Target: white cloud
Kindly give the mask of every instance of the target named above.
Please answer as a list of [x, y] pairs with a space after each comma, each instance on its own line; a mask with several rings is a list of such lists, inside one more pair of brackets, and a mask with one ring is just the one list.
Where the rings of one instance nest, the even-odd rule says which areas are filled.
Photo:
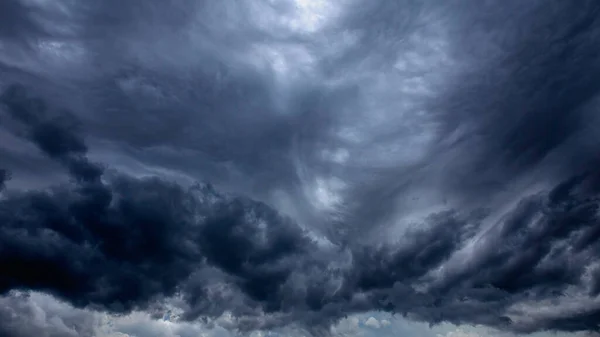
[[337, 325], [333, 326], [330, 330], [333, 336], [342, 336], [349, 337], [360, 336], [364, 335], [364, 330], [360, 328], [359, 323], [359, 318], [356, 316], [350, 316], [340, 321]]
[[[152, 319], [147, 313], [136, 312], [123, 316], [114, 316], [87, 310], [77, 309], [49, 295], [31, 291], [27, 297], [22, 292], [0, 298], [0, 319], [18, 315], [19, 319], [13, 319], [8, 326], [0, 326], [0, 336], [4, 327], [17, 331], [17, 336], [59, 336], [132, 337], [231, 337], [238, 336], [226, 329], [227, 321], [231, 316], [226, 314], [209, 327], [197, 322], [182, 322]], [[515, 337], [515, 334], [503, 333], [483, 327], [461, 326], [446, 324], [430, 327], [426, 324], [414, 322], [388, 314], [371, 312], [367, 314], [352, 315], [342, 320], [330, 329], [332, 336], [347, 337], [380, 337], [395, 336], [418, 337]], [[259, 331], [244, 335], [252, 337], [287, 336], [300, 337], [309, 337], [305, 331], [287, 330], [284, 331]], [[548, 333], [536, 333], [531, 337], [542, 337], [557, 336]], [[561, 334], [561, 336], [583, 337], [583, 334]]]
[[382, 325], [377, 319], [373, 317], [369, 317], [364, 323], [365, 326], [377, 329], [379, 329]]
[[445, 334], [437, 334], [437, 337], [487, 337], [491, 337], [492, 336], [487, 334], [483, 335], [477, 332], [467, 331], [463, 330], [459, 328], [455, 330], [448, 332]]

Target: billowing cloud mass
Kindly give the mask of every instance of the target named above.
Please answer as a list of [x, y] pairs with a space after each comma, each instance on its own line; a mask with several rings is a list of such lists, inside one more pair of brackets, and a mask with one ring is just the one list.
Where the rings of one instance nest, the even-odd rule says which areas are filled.
[[[479, 325], [511, 334], [549, 331], [595, 333], [600, 329], [600, 145], [598, 108], [600, 103], [600, 4], [593, 1], [478, 1], [298, 0], [190, 1], [4, 0], [0, 2], [0, 284], [0, 335], [5, 336], [96, 336], [101, 336], [97, 316], [146, 315], [148, 321], [180, 322], [179, 336], [200, 334], [195, 323], [244, 334], [291, 329], [309, 334], [343, 334], [343, 322], [360, 322], [351, 315], [384, 312], [431, 324]], [[387, 319], [368, 316], [360, 326], [384, 331], [392, 324]], [[168, 335], [153, 331], [130, 328], [129, 336]]]

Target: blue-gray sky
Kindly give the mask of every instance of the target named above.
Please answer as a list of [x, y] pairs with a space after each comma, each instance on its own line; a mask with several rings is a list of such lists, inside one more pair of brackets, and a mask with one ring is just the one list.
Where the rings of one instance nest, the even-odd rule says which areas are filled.
[[600, 70], [600, 5], [594, 1], [360, 0], [5, 0], [0, 3], [0, 289], [0, 336], [234, 336], [299, 335], [480, 337], [495, 336], [594, 335], [600, 328], [599, 116]]

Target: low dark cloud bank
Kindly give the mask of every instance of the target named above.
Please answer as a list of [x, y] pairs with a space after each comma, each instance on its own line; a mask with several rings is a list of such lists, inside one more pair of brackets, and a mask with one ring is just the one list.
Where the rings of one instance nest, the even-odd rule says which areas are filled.
[[[274, 19], [295, 13], [293, 7], [258, 1], [241, 4], [175, 1], [81, 3], [8, 0], [0, 3], [0, 236], [0, 293], [5, 295], [0, 310], [0, 334], [25, 336], [30, 332], [8, 312], [27, 311], [11, 292], [32, 290], [47, 293], [76, 307], [119, 314], [145, 310], [159, 317], [176, 306], [183, 321], [210, 320], [231, 312], [234, 327], [243, 331], [293, 326], [321, 334], [346, 315], [370, 311], [386, 311], [429, 323], [479, 324], [514, 332], [600, 330], [600, 142], [598, 122], [600, 5], [592, 1], [507, 2], [490, 4], [464, 0], [446, 4], [407, 1], [402, 8], [389, 1], [350, 1], [333, 21], [321, 27], [323, 36], [337, 39], [355, 32], [352, 45], [330, 53], [312, 33], [283, 27]], [[254, 46], [278, 46], [297, 43], [312, 60], [300, 52], [281, 49], [288, 68], [314, 67], [300, 74], [261, 64], [270, 49], [256, 57]], [[413, 75], [432, 85], [424, 93], [400, 88]], [[343, 183], [342, 193], [323, 192], [323, 177], [334, 177]], [[426, 133], [432, 135], [425, 147], [411, 141]], [[72, 334], [92, 335], [75, 322]], [[184, 176], [207, 183], [184, 183], [178, 176]], [[427, 65], [431, 53], [445, 60]], [[416, 110], [426, 111], [425, 117], [412, 117]], [[37, 177], [40, 186], [27, 185]], [[251, 16], [263, 12], [264, 21]]]
[[81, 306], [96, 305], [115, 312], [126, 312], [136, 308], [144, 308], [158, 296], [173, 296], [182, 282], [189, 278], [193, 271], [212, 265], [230, 275], [232, 279], [251, 298], [267, 303], [271, 292], [287, 280], [296, 264], [293, 260], [296, 255], [308, 255], [311, 242], [299, 227], [264, 204], [241, 198], [227, 198], [214, 191], [210, 185], [196, 185], [188, 189], [159, 179], [135, 179], [124, 176], [104, 177], [104, 169], [87, 159], [85, 142], [56, 117], [48, 117], [43, 103], [29, 96], [24, 87], [12, 86], [2, 96], [9, 114], [25, 124], [24, 134], [45, 154], [63, 163], [69, 170], [73, 183], [41, 191], [9, 194], [2, 202], [2, 251], [0, 264], [7, 273], [3, 274], [0, 288], [5, 292], [11, 289], [32, 289], [48, 291]]

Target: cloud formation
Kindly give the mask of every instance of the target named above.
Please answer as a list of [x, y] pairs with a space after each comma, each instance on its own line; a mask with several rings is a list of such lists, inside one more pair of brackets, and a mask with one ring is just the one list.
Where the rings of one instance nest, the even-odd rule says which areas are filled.
[[[589, 0], [577, 5], [563, 1], [491, 4], [462, 0], [446, 6], [435, 1], [262, 1], [170, 1], [124, 2], [9, 0], [0, 4], [0, 251], [0, 291], [8, 301], [0, 315], [15, 336], [27, 335], [6, 310], [26, 310], [8, 294], [15, 290], [45, 292], [78, 308], [117, 314], [145, 312], [157, 319], [169, 312], [183, 322], [212, 321], [230, 315], [229, 328], [245, 332], [293, 327], [313, 333], [332, 333], [331, 326], [348, 315], [382, 310], [422, 322], [482, 325], [513, 332], [558, 331], [598, 331], [600, 319], [600, 192], [598, 118], [598, 53], [594, 42], [600, 28], [597, 16], [600, 6]], [[47, 335], [92, 335], [96, 333], [54, 322]], [[386, 325], [373, 317], [363, 324], [375, 328]]]

